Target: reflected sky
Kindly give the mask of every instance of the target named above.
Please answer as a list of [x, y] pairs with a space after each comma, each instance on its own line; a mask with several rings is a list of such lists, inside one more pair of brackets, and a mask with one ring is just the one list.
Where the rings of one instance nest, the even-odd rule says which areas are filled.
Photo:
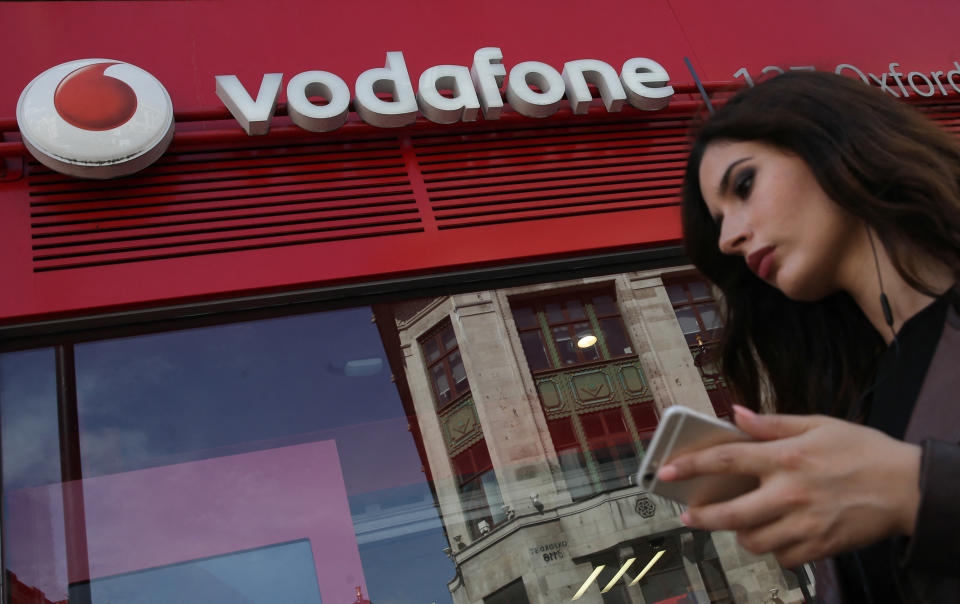
[[306, 539], [293, 542], [208, 558], [95, 580], [89, 585], [93, 603], [154, 604], [275, 604], [279, 602], [293, 602], [305, 604], [321, 604], [310, 546]]
[[[368, 425], [383, 419], [404, 417], [395, 387], [391, 383], [382, 345], [368, 307], [83, 344], [76, 346], [77, 381], [81, 427], [89, 442], [85, 443], [85, 476], [140, 468], [173, 456], [216, 454], [216, 448], [239, 444], [258, 447], [257, 443], [332, 428]], [[349, 362], [365, 361], [366, 375], [346, 375], [345, 368]]]
[[[78, 344], [75, 349], [84, 478], [90, 478], [322, 440], [335, 440], [354, 526], [363, 526], [366, 519], [394, 509], [413, 519], [400, 530], [365, 533], [360, 558], [373, 602], [450, 602], [446, 584], [454, 575], [452, 563], [442, 552], [446, 544], [405, 416], [370, 309], [359, 308]], [[0, 354], [0, 421], [3, 427], [4, 491], [59, 482], [55, 375], [52, 349]]]
[[52, 348], [0, 354], [0, 427], [2, 431], [4, 491], [59, 482], [60, 476], [55, 366], [55, 358]]

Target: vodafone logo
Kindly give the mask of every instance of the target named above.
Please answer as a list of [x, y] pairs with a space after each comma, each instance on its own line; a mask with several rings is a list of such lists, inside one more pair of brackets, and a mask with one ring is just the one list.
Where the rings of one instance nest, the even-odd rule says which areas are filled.
[[37, 77], [24, 89], [17, 106], [17, 120], [25, 146], [39, 162], [58, 172], [84, 178], [106, 179], [135, 173], [156, 161], [168, 147], [174, 132], [173, 108], [169, 95], [161, 83], [149, 73], [131, 64], [106, 59], [85, 59], [62, 64], [47, 70]]

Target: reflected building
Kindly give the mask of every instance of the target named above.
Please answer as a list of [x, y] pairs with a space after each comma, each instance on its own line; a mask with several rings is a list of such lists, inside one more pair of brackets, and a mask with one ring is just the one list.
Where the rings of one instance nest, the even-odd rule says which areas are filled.
[[448, 584], [454, 603], [514, 604], [573, 601], [591, 603], [722, 602], [760, 602], [776, 588], [785, 602], [802, 602], [802, 591], [810, 591], [808, 571], [803, 569], [800, 586], [792, 572], [782, 570], [771, 556], [754, 556], [737, 547], [733, 534], [692, 531], [680, 523], [680, 506], [642, 491], [631, 478], [664, 409], [677, 403], [720, 416], [729, 414], [729, 396], [709, 357], [716, 334], [716, 307], [706, 283], [690, 272], [657, 270], [461, 294], [376, 307], [375, 315], [424, 465], [433, 487], [457, 575]]

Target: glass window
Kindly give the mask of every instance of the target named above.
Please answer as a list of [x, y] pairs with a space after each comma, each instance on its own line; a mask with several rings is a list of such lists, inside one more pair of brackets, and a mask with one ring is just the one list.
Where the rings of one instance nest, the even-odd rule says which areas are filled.
[[572, 336], [569, 327], [563, 326], [561, 327], [554, 327], [551, 331], [556, 349], [560, 357], [560, 362], [564, 365], [569, 365], [576, 364], [579, 360], [579, 356]]
[[719, 328], [719, 320], [716, 309], [715, 304], [710, 303], [708, 304], [698, 304], [696, 308], [705, 331], [712, 332]]
[[567, 320], [562, 311], [562, 303], [549, 303], [544, 306], [544, 311], [550, 323], [559, 323]]
[[722, 326], [716, 303], [712, 300], [712, 292], [707, 282], [697, 275], [686, 275], [681, 277], [672, 276], [665, 286], [673, 304], [674, 311], [692, 355], [696, 366], [700, 373], [715, 411], [719, 417], [729, 417], [732, 413], [733, 398], [720, 372], [717, 363], [718, 343]]
[[431, 372], [435, 391], [439, 404], [443, 405], [447, 403], [452, 399], [451, 392], [451, 387], [447, 375], [446, 367], [443, 364], [432, 367]]
[[633, 348], [624, 330], [622, 320], [618, 317], [611, 317], [598, 320], [605, 340], [607, 348], [611, 356], [615, 356], [633, 355]]
[[598, 316], [619, 315], [619, 310], [612, 295], [600, 295], [593, 298], [593, 303], [595, 311]]
[[652, 437], [658, 423], [658, 419], [654, 405], [649, 403], [636, 405], [630, 407], [634, 422], [642, 443], [646, 444]]
[[467, 376], [459, 350], [453, 328], [449, 321], [445, 321], [420, 338], [420, 344], [423, 351], [437, 407], [443, 407], [464, 396], [469, 392], [469, 385]]
[[456, 338], [455, 337], [452, 326], [449, 325], [441, 331], [441, 340], [443, 344], [443, 349], [447, 351], [454, 350], [457, 346]]
[[450, 355], [450, 367], [455, 386], [458, 391], [463, 391], [468, 389], [466, 373], [463, 364], [459, 351], [454, 353]]
[[[586, 601], [623, 602], [677, 599], [698, 586], [697, 599], [761, 601], [768, 585], [788, 585], [789, 601], [798, 601], [807, 582], [785, 583], [773, 560], [743, 556], [729, 536], [717, 535], [717, 548], [681, 524], [675, 506], [646, 494], [629, 480], [658, 421], [658, 407], [630, 338], [639, 329], [618, 311], [621, 305], [645, 312], [638, 292], [615, 292], [611, 282], [578, 289], [564, 281], [543, 298], [541, 286], [516, 286], [483, 298], [510, 302], [510, 310], [496, 303], [459, 313], [457, 295], [122, 337], [106, 337], [48, 348], [0, 353], [0, 397], [5, 579], [11, 603], [86, 602], [92, 604], [336, 602], [554, 602], [583, 589]], [[690, 347], [711, 400], [720, 401], [720, 378], [706, 356], [711, 340]], [[702, 333], [716, 313], [715, 304], [686, 290], [684, 305]], [[666, 364], [660, 387], [670, 389], [676, 368]], [[746, 588], [729, 577], [752, 577]], [[614, 514], [618, 530], [606, 531]], [[633, 582], [649, 562], [649, 574]]]
[[[530, 369], [534, 372], [545, 371], [544, 357], [554, 369], [592, 362], [603, 359], [633, 354], [633, 349], [623, 325], [614, 297], [609, 294], [581, 293], [570, 293], [558, 301], [553, 299], [515, 304], [512, 310]], [[534, 343], [533, 333], [552, 340], [553, 348], [540, 350]], [[531, 315], [537, 317], [549, 326], [547, 331], [542, 330], [540, 322], [532, 319]]]
[[586, 315], [583, 304], [580, 300], [573, 299], [571, 300], [567, 300], [564, 305], [567, 312], [567, 318], [571, 320], [585, 319]]
[[541, 334], [539, 331], [530, 331], [521, 333], [520, 338], [524, 353], [532, 371], [536, 372], [550, 368], [550, 364]]
[[439, 344], [433, 339], [429, 340], [425, 341], [423, 345], [424, 355], [428, 362], [432, 362], [438, 359], [442, 353]]
[[671, 303], [676, 304], [683, 304], [689, 302], [687, 290], [682, 285], [678, 284], [666, 284], [666, 290]]
[[[73, 367], [57, 367], [55, 348], [0, 354], [0, 424], [3, 430], [4, 554], [10, 591], [28, 590], [42, 601], [138, 602], [284, 602], [355, 601], [358, 587], [375, 602], [399, 594], [416, 602], [451, 602], [450, 590], [436, 577], [454, 575], [454, 565], [443, 552], [447, 541], [402, 400], [392, 380], [384, 345], [366, 307], [306, 315], [67, 345], [61, 351], [72, 353]], [[60, 479], [61, 440], [65, 451], [77, 450], [80, 462], [66, 484]], [[58, 416], [73, 409], [80, 431], [58, 434]], [[57, 404], [58, 378], [66, 394]]]
[[712, 299], [712, 295], [706, 282], [702, 281], [690, 281], [688, 285], [691, 295], [694, 300], [707, 300]]
[[688, 307], [676, 309], [676, 316], [688, 344], [693, 344], [697, 342], [696, 337], [702, 331], [693, 308]]
[[506, 518], [503, 501], [486, 444], [482, 439], [480, 441], [456, 456], [452, 462], [459, 475], [460, 487], [460, 499], [470, 535], [474, 539], [482, 538]]
[[513, 316], [517, 326], [520, 329], [534, 328], [538, 326], [537, 317], [532, 308], [526, 307], [519, 307], [514, 311]]

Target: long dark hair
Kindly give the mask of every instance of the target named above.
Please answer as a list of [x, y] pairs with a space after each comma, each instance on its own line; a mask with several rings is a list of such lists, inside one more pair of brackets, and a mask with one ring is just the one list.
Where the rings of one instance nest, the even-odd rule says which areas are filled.
[[852, 404], [870, 387], [883, 340], [848, 294], [841, 291], [816, 302], [794, 302], [750, 272], [742, 258], [723, 255], [718, 248], [719, 229], [706, 208], [699, 181], [700, 164], [707, 146], [714, 141], [759, 141], [802, 158], [824, 191], [834, 202], [872, 227], [903, 279], [918, 291], [934, 295], [908, 260], [914, 250], [943, 261], [960, 277], [960, 143], [910, 106], [858, 81], [824, 72], [795, 72], [781, 75], [736, 94], [697, 131], [686, 169], [682, 196], [683, 228], [687, 253], [697, 268], [723, 292], [724, 326], [720, 347], [721, 368], [736, 396], [748, 407], [759, 408], [767, 390], [780, 412], [848, 415]]

